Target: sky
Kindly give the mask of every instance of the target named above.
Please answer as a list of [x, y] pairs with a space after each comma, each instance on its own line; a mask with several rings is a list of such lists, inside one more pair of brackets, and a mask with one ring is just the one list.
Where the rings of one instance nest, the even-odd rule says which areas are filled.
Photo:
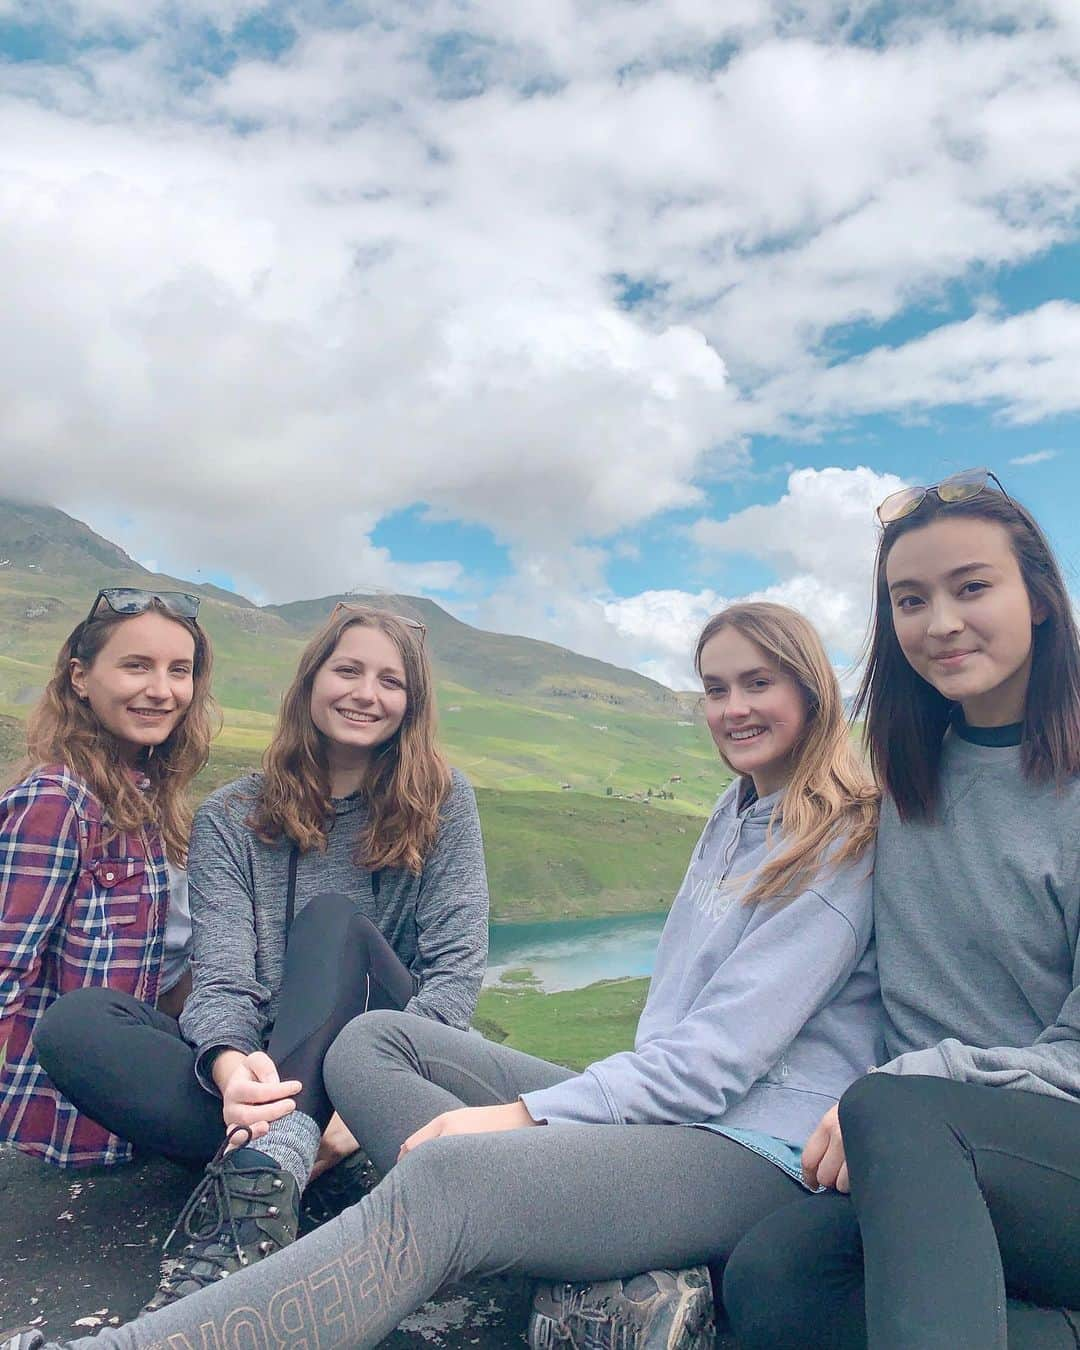
[[471, 624], [543, 638], [689, 688], [692, 638], [707, 615], [735, 597], [765, 596], [800, 607], [818, 624], [840, 669], [856, 661], [865, 631], [877, 502], [894, 489], [985, 463], [1045, 524], [1079, 595], [1076, 503], [1080, 480], [1080, 6], [1075, 0], [723, 0], [296, 0], [0, 0], [0, 492], [66, 509], [149, 565], [184, 578], [225, 582], [262, 604], [357, 589], [428, 595]]

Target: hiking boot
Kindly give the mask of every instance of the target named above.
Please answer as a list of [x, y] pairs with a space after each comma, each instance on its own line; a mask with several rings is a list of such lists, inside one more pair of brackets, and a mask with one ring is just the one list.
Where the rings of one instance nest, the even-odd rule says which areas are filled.
[[535, 1288], [528, 1334], [530, 1350], [712, 1350], [715, 1334], [712, 1288], [708, 1269], [703, 1266], [678, 1271], [656, 1270], [627, 1279], [592, 1283], [541, 1283]]
[[363, 1150], [358, 1150], [324, 1172], [304, 1190], [300, 1205], [300, 1235], [305, 1235], [361, 1200], [378, 1183], [378, 1175]]
[[292, 1243], [297, 1236], [299, 1199], [296, 1183], [291, 1174], [258, 1149], [242, 1146], [226, 1152], [229, 1143], [241, 1130], [251, 1139], [246, 1127], [234, 1127], [205, 1171], [205, 1175], [185, 1205], [163, 1247], [166, 1253], [177, 1236], [186, 1243], [164, 1273], [157, 1291], [139, 1315], [154, 1312]]
[[45, 1337], [39, 1329], [33, 1327], [0, 1332], [0, 1350], [38, 1350], [45, 1345]]

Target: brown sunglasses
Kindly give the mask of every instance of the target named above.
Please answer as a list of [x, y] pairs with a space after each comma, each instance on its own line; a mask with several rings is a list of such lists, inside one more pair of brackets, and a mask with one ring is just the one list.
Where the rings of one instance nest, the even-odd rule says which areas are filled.
[[889, 496], [878, 506], [876, 515], [883, 526], [899, 521], [917, 510], [929, 493], [934, 493], [943, 504], [948, 505], [971, 500], [987, 488], [988, 482], [992, 481], [1007, 501], [1012, 501], [998, 478], [987, 468], [978, 468], [960, 472], [932, 485], [905, 488]]
[[373, 613], [384, 613], [409, 628], [418, 632], [422, 641], [426, 633], [426, 624], [412, 617], [381, 610], [371, 606], [361, 606], [338, 601], [329, 618], [334, 619], [341, 611], [363, 615]]

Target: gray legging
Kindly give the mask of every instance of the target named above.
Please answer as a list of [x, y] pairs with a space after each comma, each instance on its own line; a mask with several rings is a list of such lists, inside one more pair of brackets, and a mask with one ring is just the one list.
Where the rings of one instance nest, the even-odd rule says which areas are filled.
[[678, 1126], [556, 1126], [436, 1139], [395, 1161], [402, 1140], [442, 1111], [461, 1106], [500, 1103], [572, 1076], [565, 1069], [412, 1014], [374, 1011], [348, 1024], [324, 1060], [324, 1079], [334, 1105], [386, 1178], [364, 1200], [289, 1248], [153, 1315], [74, 1343], [81, 1350], [146, 1350], [167, 1345], [172, 1350], [353, 1346], [374, 1347], [405, 1317], [448, 1281], [515, 1270], [542, 1278], [576, 1281], [624, 1276], [652, 1268], [723, 1262], [744, 1233], [761, 1218], [806, 1193], [775, 1165], [720, 1134]]

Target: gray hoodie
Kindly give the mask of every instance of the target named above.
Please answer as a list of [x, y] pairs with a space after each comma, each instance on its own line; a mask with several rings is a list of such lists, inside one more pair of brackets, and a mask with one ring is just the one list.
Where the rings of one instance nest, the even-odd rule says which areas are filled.
[[769, 840], [769, 820], [781, 794], [774, 794], [739, 810], [740, 781], [725, 791], [701, 836], [661, 936], [654, 973], [632, 1051], [612, 1055], [565, 1082], [522, 1097], [531, 1116], [550, 1123], [682, 1123], [754, 1129], [801, 1144], [848, 1085], [881, 1059], [882, 1018], [871, 929], [871, 851], [851, 865], [824, 867], [811, 888], [785, 902], [740, 903], [754, 873], [783, 846], [780, 827]]

